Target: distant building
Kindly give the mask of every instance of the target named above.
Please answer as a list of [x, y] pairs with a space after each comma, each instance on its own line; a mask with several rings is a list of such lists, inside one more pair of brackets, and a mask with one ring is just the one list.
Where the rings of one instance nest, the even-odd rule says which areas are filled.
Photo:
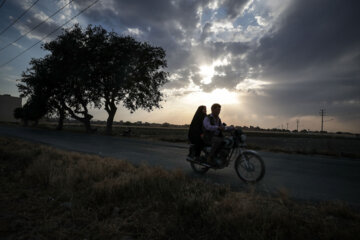
[[0, 95], [0, 121], [7, 122], [15, 122], [19, 121], [15, 119], [14, 116], [14, 110], [19, 107], [22, 107], [22, 99], [19, 97], [15, 97], [11, 96], [8, 94], [3, 94], [5, 95]]

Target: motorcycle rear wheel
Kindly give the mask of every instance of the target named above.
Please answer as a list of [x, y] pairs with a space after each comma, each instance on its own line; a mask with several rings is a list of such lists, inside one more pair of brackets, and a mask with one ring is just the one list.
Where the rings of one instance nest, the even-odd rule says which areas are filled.
[[260, 156], [256, 153], [252, 151], [244, 151], [242, 155], [238, 156], [238, 157], [235, 162], [235, 169], [237, 174], [239, 178], [245, 182], [250, 183], [254, 183], [259, 181], [264, 177], [265, 171], [265, 166], [264, 162]]

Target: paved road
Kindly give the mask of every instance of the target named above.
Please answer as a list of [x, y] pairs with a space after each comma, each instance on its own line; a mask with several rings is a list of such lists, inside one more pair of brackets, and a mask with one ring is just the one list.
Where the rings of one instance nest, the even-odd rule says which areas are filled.
[[[266, 174], [262, 181], [256, 185], [257, 190], [271, 194], [275, 193], [280, 189], [286, 189], [292, 198], [304, 200], [340, 200], [345, 201], [360, 208], [360, 159], [351, 159], [320, 156], [311, 156], [265, 152], [259, 152], [266, 164]], [[107, 156], [127, 160], [135, 164], [145, 163], [149, 165], [161, 166], [167, 169], [181, 169], [187, 174], [195, 176], [185, 159], [187, 152], [187, 145], [130, 138], [95, 135], [18, 127], [0, 125], [0, 136], [10, 136], [47, 144], [58, 148]], [[200, 178], [222, 184], [228, 184], [235, 190], [242, 191], [247, 186], [237, 176], [233, 167], [215, 171], [211, 170]]]

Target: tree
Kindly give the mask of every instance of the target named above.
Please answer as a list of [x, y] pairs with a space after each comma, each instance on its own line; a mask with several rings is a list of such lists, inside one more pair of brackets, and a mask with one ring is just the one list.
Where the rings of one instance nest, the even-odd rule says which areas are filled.
[[39, 119], [45, 115], [47, 110], [46, 109], [46, 102], [42, 101], [44, 100], [36, 97], [38, 96], [32, 96], [25, 104], [24, 106], [20, 108], [16, 108], [14, 111], [14, 117], [17, 119], [21, 119], [23, 122], [25, 126], [27, 126], [29, 121], [33, 121], [35, 127], [38, 123]]
[[66, 114], [83, 123], [88, 132], [92, 131], [90, 122], [93, 117], [89, 112], [89, 107], [99, 108], [103, 105], [108, 114], [107, 123], [107, 133], [111, 134], [113, 122], [117, 109], [117, 105], [121, 103], [132, 112], [140, 108], [150, 111], [161, 107], [159, 103], [163, 100], [163, 96], [159, 89], [167, 82], [168, 73], [162, 70], [167, 66], [165, 58], [165, 52], [162, 48], [139, 42], [131, 37], [120, 37], [114, 32], [108, 32], [101, 27], [93, 27], [89, 25], [84, 31], [78, 25], [74, 25], [71, 30], [66, 30], [54, 40], [41, 46], [50, 53], [43, 58], [30, 61], [31, 67], [24, 72], [21, 80], [22, 84], [18, 85], [19, 91], [25, 96], [35, 99], [42, 99], [46, 102], [45, 109], [48, 114], [57, 114], [59, 118], [58, 129], [61, 129]]
[[15, 119], [20, 119], [26, 127], [28, 125], [28, 121], [26, 117], [25, 118], [25, 113], [23, 107], [18, 107], [17, 109], [16, 107], [13, 114]]
[[99, 97], [103, 98], [105, 109], [108, 114], [106, 131], [111, 135], [113, 121], [117, 110], [117, 105], [121, 102], [128, 109], [133, 112], [140, 108], [150, 111], [154, 108], [160, 108], [159, 102], [163, 100], [163, 96], [159, 89], [162, 86], [167, 82], [168, 73], [162, 70], [167, 66], [165, 58], [165, 51], [159, 47], [154, 47], [146, 43], [142, 43], [129, 36], [121, 37], [114, 32], [109, 33], [101, 27], [93, 27], [89, 25], [85, 33], [87, 37], [87, 45], [91, 55], [92, 77], [99, 87], [97, 92]]
[[34, 121], [35, 125], [37, 124], [39, 119], [46, 115], [51, 109], [50, 105], [48, 104], [49, 92], [45, 83], [46, 82], [48, 69], [43, 59], [32, 59], [30, 63], [31, 67], [24, 72], [23, 71], [21, 80], [22, 84], [17, 85], [21, 94], [21, 97], [28, 97], [27, 101], [21, 109], [17, 109], [14, 113], [14, 117], [23, 119], [25, 126], [29, 120]]
[[57, 83], [55, 88], [57, 95], [58, 105], [68, 113], [73, 118], [83, 123], [87, 132], [91, 132], [92, 130], [90, 121], [93, 117], [89, 112], [89, 106], [99, 107], [101, 106], [99, 97], [96, 93], [97, 84], [91, 76], [93, 59], [90, 58], [89, 49], [87, 45], [87, 37], [79, 26], [75, 25], [71, 30], [66, 30], [54, 40], [43, 45], [44, 49], [50, 52], [49, 58], [52, 60], [52, 75], [54, 80]]
[[[21, 83], [17, 85], [22, 97], [28, 97], [28, 100], [24, 107], [22, 114], [23, 117], [32, 119], [37, 118], [39, 119], [45, 115], [59, 115], [59, 120], [57, 129], [61, 130], [63, 126], [63, 121], [66, 115], [65, 110], [61, 105], [60, 96], [59, 92], [63, 91], [58, 85], [57, 79], [55, 78], [54, 65], [49, 56], [38, 59], [32, 59], [30, 62], [30, 67], [26, 71], [22, 73]], [[19, 115], [22, 112], [18, 112]]]
[[169, 127], [171, 125], [169, 123], [165, 122], [160, 126], [165, 127]]

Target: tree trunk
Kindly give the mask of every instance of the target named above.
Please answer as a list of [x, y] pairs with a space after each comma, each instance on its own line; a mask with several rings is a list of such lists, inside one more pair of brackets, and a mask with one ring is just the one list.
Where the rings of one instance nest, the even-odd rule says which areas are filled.
[[112, 128], [114, 117], [116, 113], [117, 109], [116, 105], [112, 102], [111, 102], [107, 104], [106, 103], [105, 110], [106, 110], [108, 114], [106, 130], [106, 134], [108, 135], [112, 135]]
[[59, 131], [63, 129], [63, 124], [65, 116], [65, 111], [63, 109], [59, 109], [59, 119], [58, 124], [56, 130], [60, 130]]
[[34, 120], [34, 122], [32, 126], [37, 127], [35, 126], [39, 126], [38, 125], [39, 120]]
[[68, 113], [69, 113], [71, 117], [79, 121], [84, 124], [85, 129], [88, 133], [96, 131], [96, 129], [92, 129], [91, 126], [90, 120], [91, 120], [93, 116], [87, 113], [87, 109], [86, 111], [82, 113], [85, 116], [82, 118], [80, 117], [75, 114], [73, 110], [64, 104], [63, 105], [64, 109], [66, 109]]
[[116, 111], [115, 111], [108, 112], [109, 116], [108, 114], [106, 129], [106, 133], [107, 135], [111, 135], [112, 133], [112, 127], [114, 118]]
[[91, 124], [90, 119], [91, 121], [92, 117], [90, 114], [85, 113], [83, 118], [78, 117], [75, 115], [73, 115], [77, 117], [75, 119], [83, 123], [86, 131], [88, 133], [94, 132], [97, 130], [91, 128]]
[[85, 127], [86, 132], [90, 133], [94, 131], [91, 127], [90, 118], [86, 118], [82, 120], [83, 123]]

